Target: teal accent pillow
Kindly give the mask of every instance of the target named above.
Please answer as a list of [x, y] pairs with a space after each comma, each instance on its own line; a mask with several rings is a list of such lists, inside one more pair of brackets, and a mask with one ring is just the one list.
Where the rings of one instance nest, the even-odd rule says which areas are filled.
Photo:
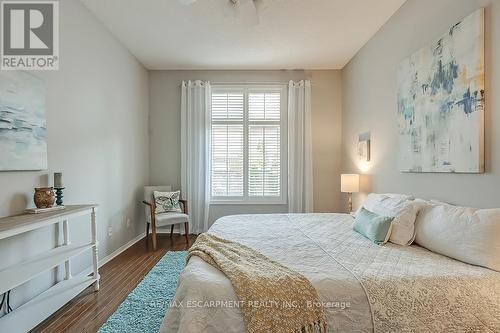
[[368, 210], [362, 207], [355, 218], [355, 222], [353, 226], [354, 231], [358, 232], [375, 243], [379, 245], [385, 244], [388, 240], [390, 236], [393, 218], [379, 215]]

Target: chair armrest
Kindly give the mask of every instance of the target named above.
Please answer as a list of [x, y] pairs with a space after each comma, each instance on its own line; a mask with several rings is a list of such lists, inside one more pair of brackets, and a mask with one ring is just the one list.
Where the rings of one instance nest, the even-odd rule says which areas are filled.
[[179, 199], [179, 202], [182, 203], [183, 207], [183, 212], [184, 214], [188, 214], [188, 207], [187, 200], [183, 199]]
[[156, 221], [155, 216], [156, 206], [154, 202], [152, 203], [149, 202], [145, 200], [141, 201], [147, 206], [149, 206], [150, 210], [150, 220], [154, 229], [156, 226]]
[[146, 205], [152, 207], [153, 207], [153, 204], [147, 201], [143, 200], [142, 202]]

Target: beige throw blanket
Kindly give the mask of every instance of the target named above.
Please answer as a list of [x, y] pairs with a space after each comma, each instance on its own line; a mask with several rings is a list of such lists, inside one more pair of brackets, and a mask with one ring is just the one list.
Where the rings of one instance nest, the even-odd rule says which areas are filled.
[[254, 250], [243, 245], [205, 233], [198, 236], [196, 241], [190, 249], [187, 260], [192, 256], [197, 256], [221, 271], [228, 277], [239, 300], [239, 305], [244, 315], [247, 332], [253, 333], [268, 332], [302, 332], [306, 333], [313, 332], [323, 333], [327, 331], [327, 321], [316, 291], [309, 281], [303, 276], [272, 260]]

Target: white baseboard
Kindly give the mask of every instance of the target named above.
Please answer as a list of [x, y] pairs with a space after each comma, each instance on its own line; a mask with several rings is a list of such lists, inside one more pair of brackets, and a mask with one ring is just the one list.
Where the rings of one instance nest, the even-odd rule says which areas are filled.
[[[105, 257], [99, 260], [98, 267], [100, 268], [123, 252], [136, 243], [141, 240], [145, 238], [145, 234], [142, 233], [137, 236], [111, 253]], [[93, 268], [91, 267], [86, 268], [82, 273], [89, 274], [93, 272]], [[157, 230], [158, 235], [159, 234], [170, 234], [170, 231]], [[180, 234], [175, 232], [174, 232], [174, 234]]]
[[132, 239], [128, 242], [117, 249], [110, 254], [103, 258], [99, 260], [99, 267], [100, 267], [107, 263], [116, 257], [130, 247], [145, 237], [146, 236], [142, 233]]
[[[111, 253], [105, 257], [99, 260], [98, 265], [99, 269], [100, 268], [123, 252], [136, 243], [141, 240], [146, 236], [142, 233], [137, 236]], [[93, 270], [92, 266], [90, 266], [81, 273], [85, 274], [89, 274], [93, 272]]]

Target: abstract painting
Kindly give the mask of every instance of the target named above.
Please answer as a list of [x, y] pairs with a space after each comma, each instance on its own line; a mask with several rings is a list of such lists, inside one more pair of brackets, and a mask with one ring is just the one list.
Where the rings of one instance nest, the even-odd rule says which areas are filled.
[[43, 81], [27, 73], [20, 71], [1, 71], [0, 76], [0, 171], [19, 170], [40, 170], [47, 169], [47, 157], [45, 101], [45, 89]]
[[484, 9], [479, 9], [451, 27], [448, 32], [435, 42], [413, 54], [398, 66], [398, 98], [399, 155], [401, 172], [442, 172], [475, 173], [484, 172]]

